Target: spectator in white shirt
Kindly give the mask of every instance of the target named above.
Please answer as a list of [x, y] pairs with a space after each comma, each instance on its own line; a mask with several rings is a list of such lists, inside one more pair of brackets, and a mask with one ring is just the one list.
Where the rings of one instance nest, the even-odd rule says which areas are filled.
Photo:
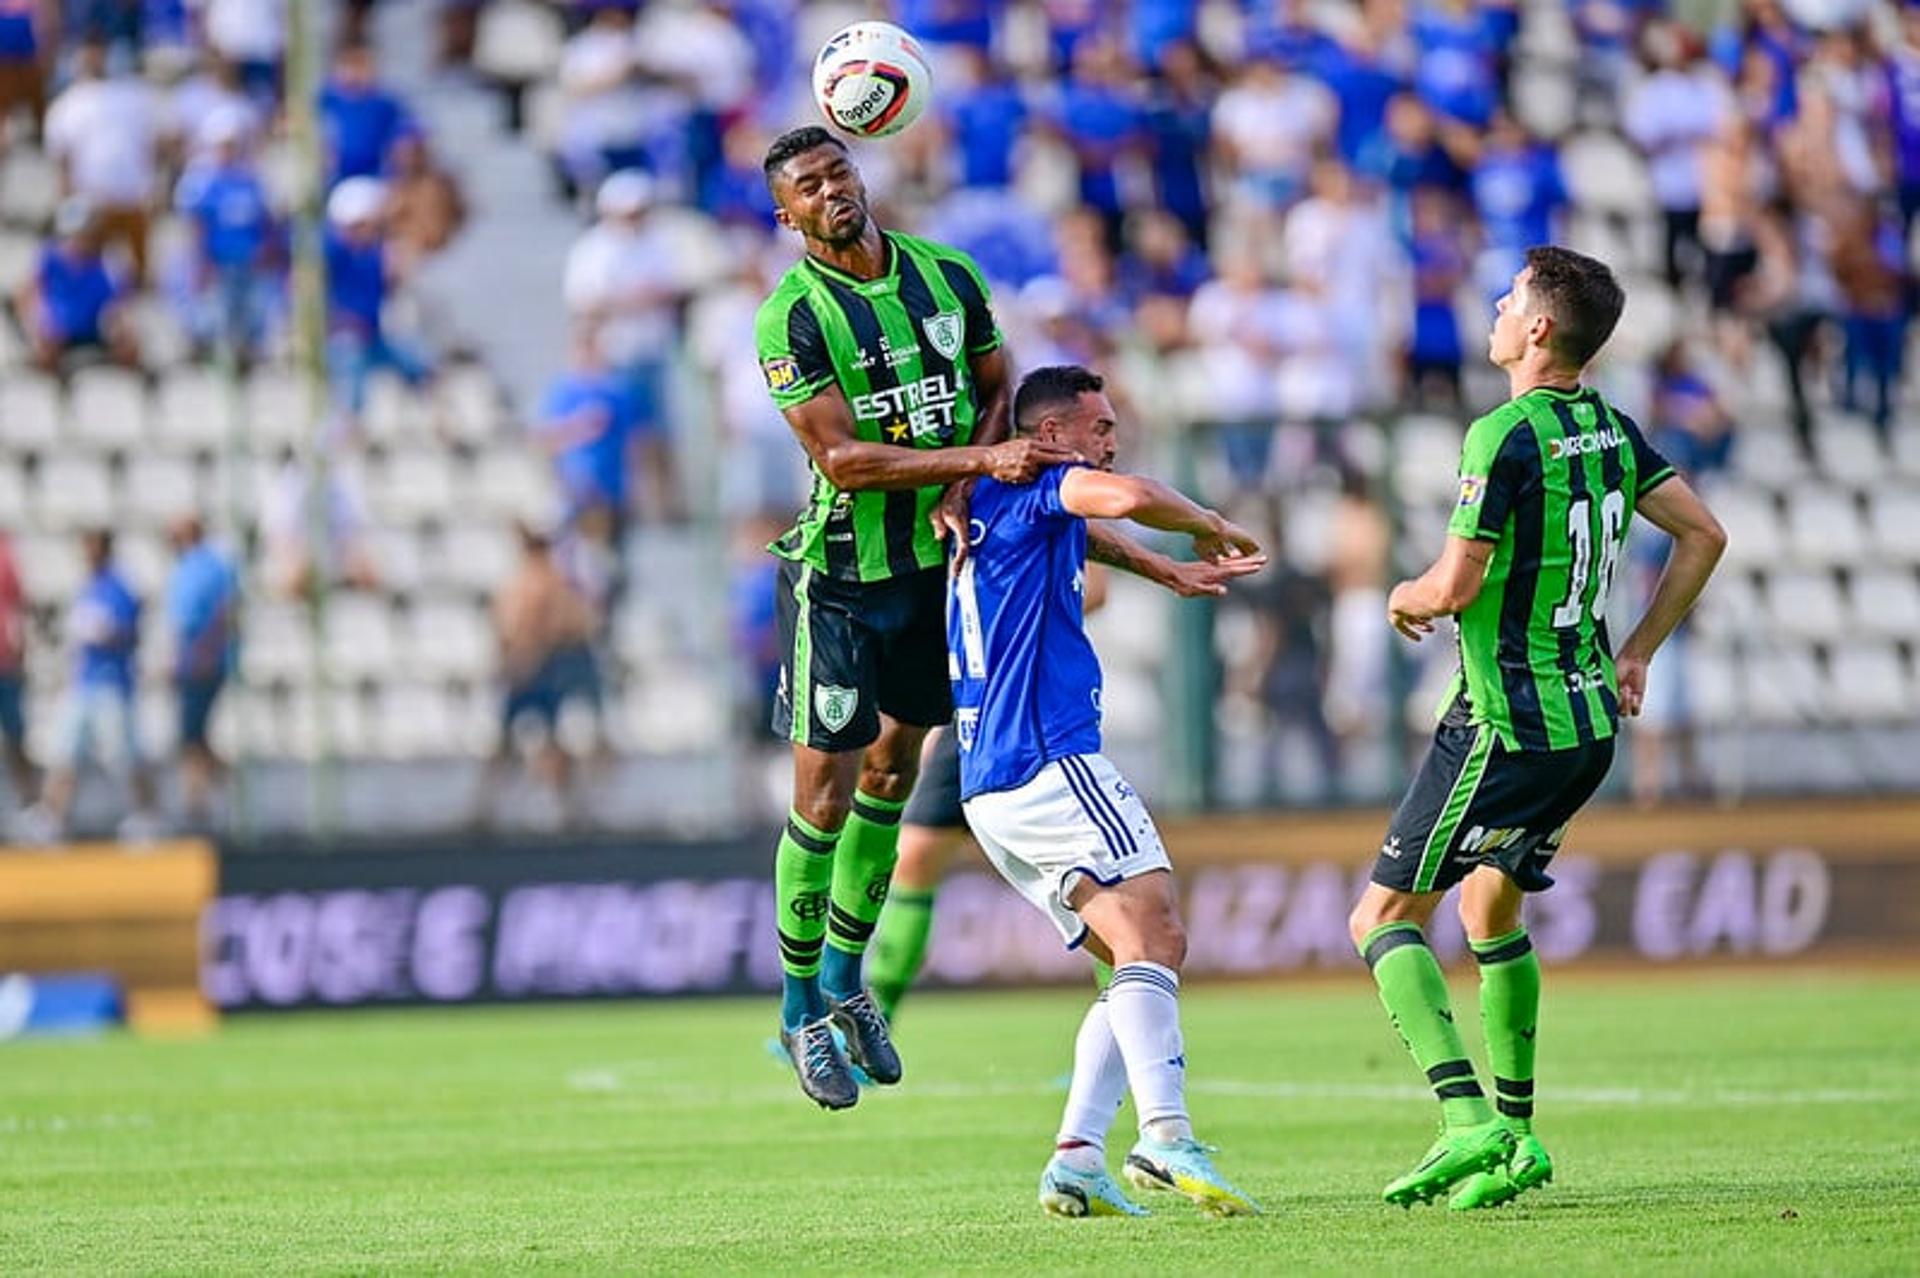
[[1656, 22], [1648, 26], [1643, 43], [1653, 71], [1629, 91], [1624, 108], [1624, 129], [1648, 157], [1651, 182], [1666, 222], [1665, 272], [1672, 287], [1704, 270], [1704, 252], [1698, 235], [1705, 152], [1735, 108], [1732, 93], [1718, 69], [1698, 56], [1688, 33], [1674, 23]]
[[60, 165], [63, 195], [82, 197], [93, 212], [94, 224], [104, 244], [123, 244], [131, 260], [133, 287], [145, 287], [151, 203], [154, 195], [164, 115], [157, 94], [143, 81], [125, 73], [107, 75], [108, 49], [104, 42], [90, 37], [77, 53], [75, 80], [52, 102], [47, 119], [47, 147]]
[[1292, 73], [1278, 62], [1263, 57], [1248, 64], [1217, 100], [1213, 109], [1214, 149], [1226, 172], [1237, 175], [1233, 198], [1252, 212], [1280, 212], [1304, 195], [1313, 154], [1330, 140], [1337, 120], [1337, 102], [1322, 83]]
[[220, 57], [236, 64], [245, 90], [259, 102], [270, 105], [279, 99], [286, 44], [286, 0], [200, 0], [208, 46]]
[[602, 183], [596, 197], [597, 222], [570, 249], [564, 276], [564, 297], [575, 326], [598, 332], [603, 356], [628, 381], [643, 416], [664, 421], [665, 370], [672, 352], [678, 307], [685, 293], [674, 245], [652, 217], [658, 190], [650, 176], [636, 169], [614, 173]]

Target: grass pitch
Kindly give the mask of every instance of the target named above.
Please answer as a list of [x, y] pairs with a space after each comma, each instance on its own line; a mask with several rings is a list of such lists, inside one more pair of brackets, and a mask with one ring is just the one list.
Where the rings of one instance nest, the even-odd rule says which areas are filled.
[[[208, 1040], [166, 1043], [134, 1039], [0, 1044], [0, 1273], [718, 1272], [1207, 1274], [1300, 1273], [1914, 1273], [1920, 1262], [1920, 983], [1907, 976], [1794, 972], [1729, 976], [1549, 977], [1541, 1038], [1539, 1130], [1556, 1158], [1557, 1183], [1497, 1213], [1383, 1207], [1377, 1191], [1426, 1148], [1434, 1112], [1363, 979], [1301, 987], [1198, 988], [1184, 998], [1195, 1119], [1227, 1171], [1267, 1206], [1263, 1219], [1208, 1221], [1181, 1202], [1154, 1198], [1150, 1221], [1043, 1219], [1032, 1196], [1052, 1135], [1083, 992], [918, 997], [899, 1024], [908, 1081], [836, 1116], [814, 1109], [763, 1052], [771, 1001], [326, 1015], [236, 1021]], [[1455, 984], [1463, 1025], [1473, 1025], [1471, 985]], [[1109, 1153], [1116, 1165], [1131, 1136], [1124, 1115]]]

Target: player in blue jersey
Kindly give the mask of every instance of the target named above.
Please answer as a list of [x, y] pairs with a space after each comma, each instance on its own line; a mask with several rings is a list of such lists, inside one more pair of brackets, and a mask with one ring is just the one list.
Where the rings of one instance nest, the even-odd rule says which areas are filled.
[[1257, 1206], [1214, 1169], [1187, 1116], [1177, 990], [1186, 946], [1163, 842], [1139, 796], [1100, 753], [1101, 669], [1084, 629], [1082, 601], [1089, 519], [1122, 519], [1190, 536], [1215, 591], [1266, 563], [1253, 539], [1228, 521], [1151, 479], [1109, 473], [1115, 450], [1115, 414], [1100, 377], [1081, 367], [1040, 368], [1024, 379], [1014, 399], [1015, 428], [1038, 441], [1072, 449], [1089, 462], [1053, 466], [1027, 487], [982, 480], [972, 493], [970, 550], [949, 584], [948, 637], [964, 813], [985, 854], [1007, 881], [1053, 921], [1070, 947], [1083, 946], [1114, 969], [1111, 981], [1085, 1017], [1076, 1042], [1073, 1080], [1055, 1152], [1042, 1175], [1039, 1202], [1050, 1213], [1072, 1216], [1144, 1214], [1107, 1175], [1105, 1133], [1130, 1087], [1139, 1115], [1140, 1137], [1125, 1161], [1124, 1174], [1135, 1188], [1177, 1190], [1213, 1214], [1251, 1214]]

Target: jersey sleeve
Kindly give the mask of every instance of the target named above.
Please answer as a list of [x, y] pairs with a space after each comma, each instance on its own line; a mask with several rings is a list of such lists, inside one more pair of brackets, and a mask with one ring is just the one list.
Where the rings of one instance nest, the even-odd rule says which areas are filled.
[[1621, 414], [1619, 419], [1626, 432], [1635, 461], [1636, 480], [1635, 497], [1641, 496], [1677, 474], [1676, 468], [1647, 441], [1637, 423]]
[[756, 321], [756, 346], [762, 372], [774, 403], [783, 410], [802, 404], [837, 381], [824, 336], [809, 299], [805, 296], [784, 297], [777, 294], [762, 307]]
[[1065, 478], [1071, 471], [1086, 464], [1079, 462], [1071, 462], [1051, 467], [1024, 489], [1018, 489], [1021, 513], [1024, 521], [1035, 526], [1080, 518], [1065, 507], [1061, 493], [1061, 488]]
[[965, 344], [968, 355], [982, 355], [1001, 347], [1003, 339], [990, 305], [990, 292], [976, 264], [967, 255], [957, 254], [941, 262], [942, 274], [961, 301], [965, 324]]
[[1529, 433], [1515, 428], [1511, 418], [1494, 416], [1478, 419], [1469, 430], [1462, 452], [1458, 498], [1447, 528], [1450, 534], [1470, 539], [1499, 540], [1515, 502], [1528, 485], [1537, 480], [1537, 456], [1530, 466], [1511, 441]]

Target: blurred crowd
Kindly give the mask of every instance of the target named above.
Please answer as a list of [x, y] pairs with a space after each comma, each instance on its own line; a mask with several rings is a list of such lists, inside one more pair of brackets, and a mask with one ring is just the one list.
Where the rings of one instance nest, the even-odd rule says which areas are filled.
[[[987, 273], [1016, 367], [1081, 361], [1110, 373], [1120, 402], [1150, 441], [1176, 421], [1196, 425], [1195, 477], [1207, 497], [1270, 529], [1282, 564], [1227, 617], [1220, 721], [1277, 759], [1248, 797], [1332, 799], [1395, 710], [1380, 602], [1398, 564], [1385, 421], [1423, 412], [1461, 420], [1500, 395], [1479, 360], [1485, 321], [1529, 245], [1550, 241], [1636, 246], [1621, 267], [1642, 314], [1668, 317], [1625, 397], [1671, 457], [1697, 475], [1725, 466], [1735, 440], [1726, 392], [1768, 366], [1803, 442], [1827, 402], [1891, 429], [1914, 299], [1909, 240], [1920, 201], [1920, 10], [1875, 0], [1764, 0], [1671, 6], [1658, 0], [1130, 0], [898, 0], [887, 13], [928, 46], [937, 85], [927, 119], [897, 139], [857, 149], [882, 220], [968, 249]], [[770, 693], [775, 661], [767, 539], [803, 500], [808, 475], [751, 356], [750, 317], [796, 250], [775, 225], [759, 162], [776, 133], [809, 119], [807, 53], [871, 7], [764, 0], [438, 0], [438, 76], [498, 93], [502, 131], [547, 157], [554, 203], [580, 219], [561, 280], [570, 354], [523, 413], [527, 440], [551, 459], [562, 508], [517, 530], [521, 555], [493, 610], [504, 686], [502, 752], [526, 717], [543, 724], [542, 772], [565, 783], [552, 726], [569, 700], [599, 708], [635, 536], [700, 514], [684, 478], [695, 433], [722, 449], [719, 501], [734, 541], [733, 624], [749, 687]], [[0, 0], [0, 145], [41, 145], [57, 166], [60, 195], [42, 252], [11, 306], [34, 364], [61, 373], [83, 360], [143, 365], [136, 302], [164, 303], [200, 358], [249, 365], [285, 359], [289, 322], [284, 0]], [[367, 0], [336, 9], [320, 106], [325, 166], [330, 447], [361, 449], [369, 385], [380, 375], [428, 386], [456, 353], [408, 285], [461, 230], [468, 209], [407, 95], [384, 79]], [[358, 498], [344, 478], [324, 492], [289, 460], [279, 517], [262, 518], [269, 588], [377, 584], [381, 566], [356, 538]], [[91, 625], [68, 631], [85, 686]], [[333, 529], [338, 546], [306, 546], [314, 525]], [[152, 234], [162, 211], [184, 237]]]

